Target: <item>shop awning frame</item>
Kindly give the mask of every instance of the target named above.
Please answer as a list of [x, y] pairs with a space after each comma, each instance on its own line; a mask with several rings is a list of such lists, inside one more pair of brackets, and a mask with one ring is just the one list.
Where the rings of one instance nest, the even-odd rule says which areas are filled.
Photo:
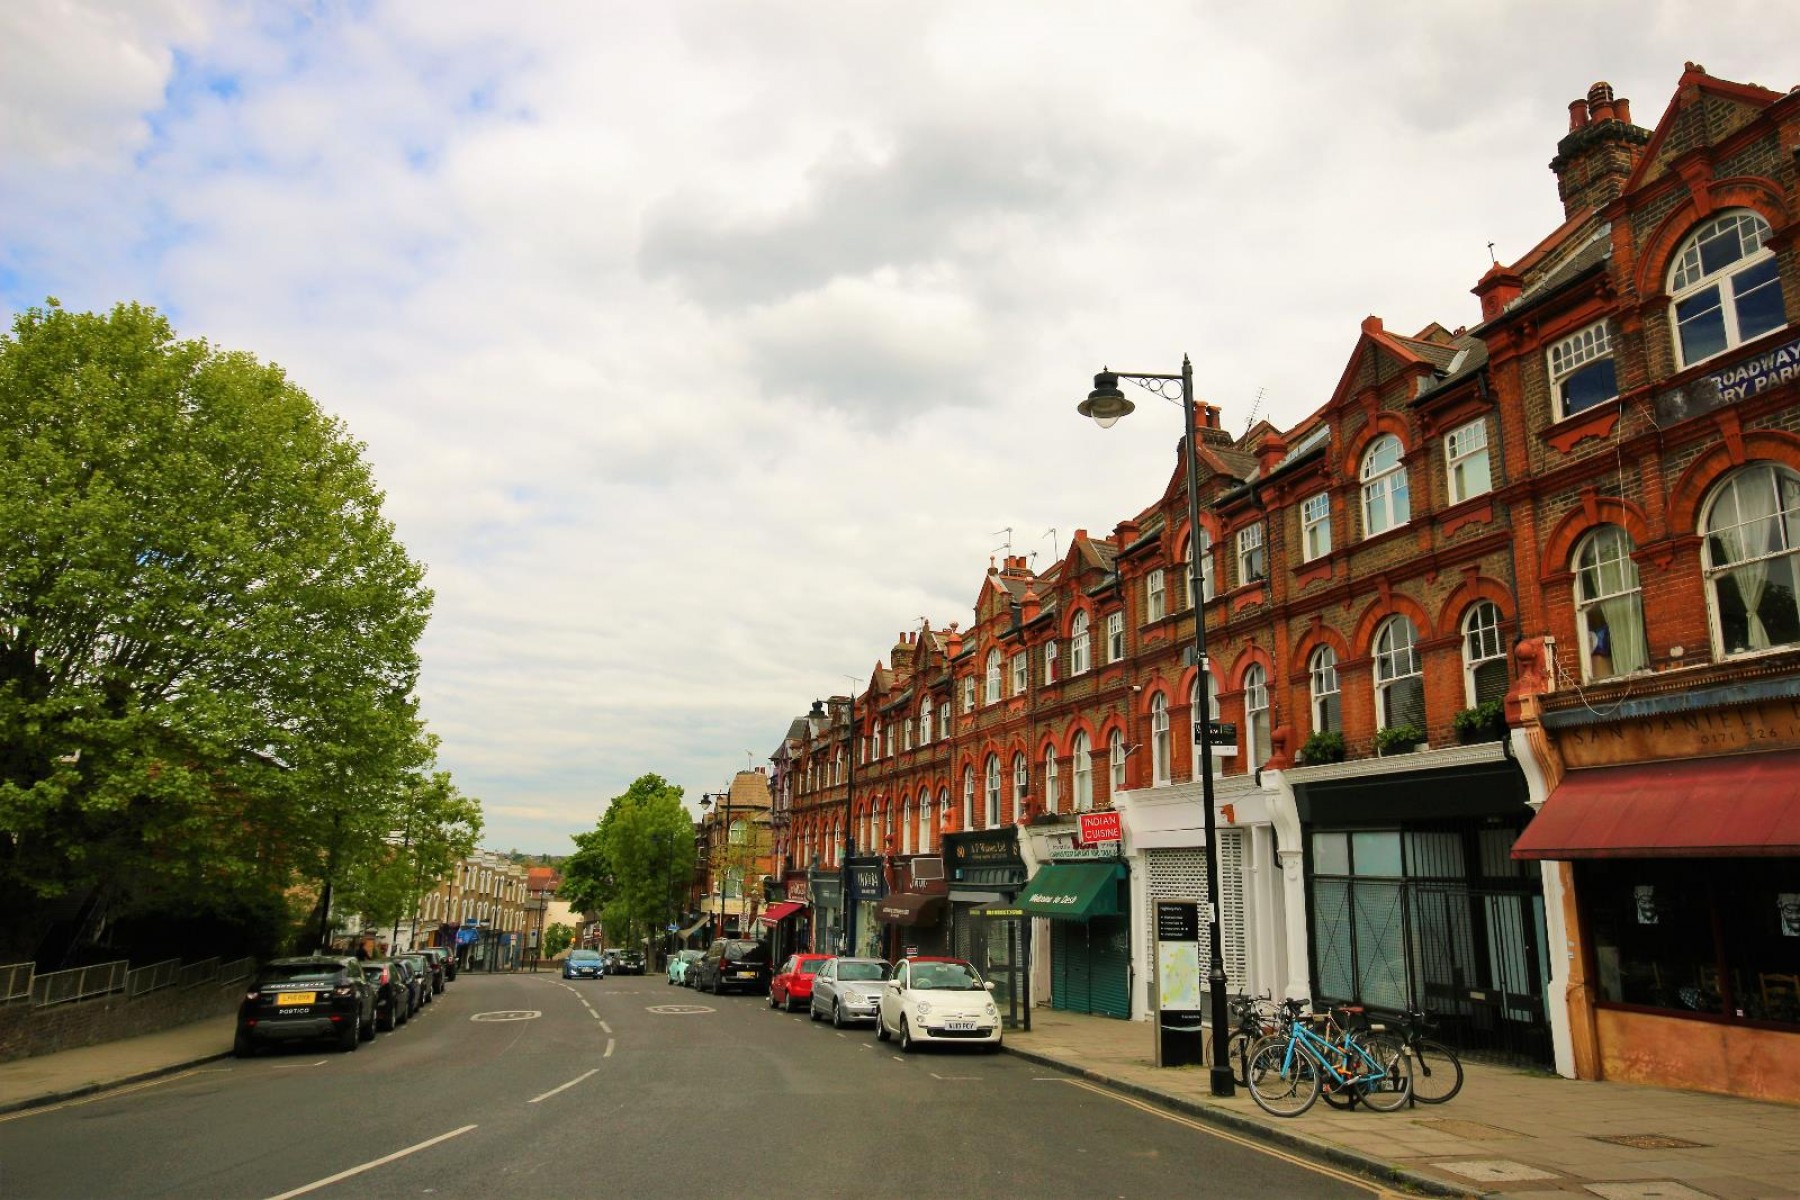
[[776, 925], [808, 907], [804, 902], [784, 901], [771, 904], [758, 916], [758, 921], [763, 924], [771, 926]]
[[878, 922], [889, 925], [911, 927], [931, 927], [938, 923], [947, 900], [946, 896], [938, 894], [895, 892], [882, 897], [876, 904], [875, 916]]
[[1567, 774], [1514, 845], [1513, 858], [1561, 860], [1608, 858], [1800, 856], [1800, 750], [1581, 769]]
[[1125, 877], [1125, 866], [1117, 860], [1053, 862], [1040, 867], [1017, 897], [1017, 907], [1031, 915], [1063, 919], [1085, 920], [1099, 916], [1118, 916], [1124, 911], [1120, 903], [1118, 883]]

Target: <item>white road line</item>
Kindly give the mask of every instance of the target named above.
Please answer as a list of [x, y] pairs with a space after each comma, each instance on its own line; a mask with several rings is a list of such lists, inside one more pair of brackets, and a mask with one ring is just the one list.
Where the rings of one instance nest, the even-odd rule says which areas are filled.
[[535, 1104], [578, 1084], [598, 1072], [598, 1068], [590, 1070], [579, 1076], [528, 1101], [529, 1104]]
[[610, 1058], [614, 1052], [615, 1043], [613, 1039], [609, 1037], [605, 1050], [603, 1054], [603, 1058]]
[[610, 1026], [606, 1021], [602, 1020], [600, 1026], [603, 1032], [610, 1036], [614, 1033]]
[[470, 1124], [401, 1150], [270, 1198], [270, 1200], [288, 1200], [314, 1191], [415, 1153], [475, 1129], [478, 1125]]
[[590, 1008], [590, 1014], [595, 1020], [600, 1021], [601, 1019], [600, 1014]]
[[838, 1032], [835, 1034], [841, 1038], [844, 1038], [848, 1036], [846, 1033]]

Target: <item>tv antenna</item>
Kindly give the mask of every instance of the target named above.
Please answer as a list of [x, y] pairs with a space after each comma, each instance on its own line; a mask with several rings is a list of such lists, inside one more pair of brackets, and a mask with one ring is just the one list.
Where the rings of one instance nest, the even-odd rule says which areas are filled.
[[1253, 402], [1246, 425], [1246, 433], [1255, 425], [1267, 388], [1259, 387]]
[[1009, 526], [998, 531], [994, 531], [990, 536], [1000, 536], [1004, 535], [1005, 539], [1004, 543], [999, 547], [994, 548], [997, 550], [1004, 550], [1010, 554], [1012, 550], [1012, 538], [1013, 528]]
[[1051, 526], [1045, 533], [1052, 541], [1052, 547], [1053, 551], [1052, 556], [1054, 561], [1060, 562], [1060, 555], [1057, 538], [1057, 529]]

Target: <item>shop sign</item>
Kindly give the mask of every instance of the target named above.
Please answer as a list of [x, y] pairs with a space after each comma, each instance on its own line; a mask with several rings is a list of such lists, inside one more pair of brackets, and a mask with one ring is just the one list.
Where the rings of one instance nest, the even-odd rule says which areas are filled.
[[850, 874], [851, 886], [854, 894], [863, 897], [871, 897], [881, 893], [881, 867], [872, 865], [853, 868]]
[[1117, 843], [1122, 838], [1120, 816], [1117, 809], [1099, 812], [1083, 812], [1079, 817], [1080, 841], [1089, 845], [1108, 842]]
[[1050, 857], [1053, 862], [1076, 861], [1092, 861], [1099, 860], [1116, 861], [1120, 858], [1117, 842], [1108, 845], [1058, 848], [1052, 851]]
[[793, 902], [806, 903], [809, 898], [809, 884], [805, 877], [787, 879], [786, 884], [786, 897], [788, 901]]
[[1571, 726], [1555, 730], [1565, 764], [1570, 767], [1607, 766], [1644, 761], [1711, 756], [1769, 750], [1800, 748], [1800, 701], [1781, 700], [1741, 706], [1647, 716], [1602, 724]]
[[997, 908], [990, 904], [979, 907], [972, 910], [975, 914], [985, 918], [994, 919], [1020, 919], [1026, 915], [1022, 908], [1015, 907]]
[[1216, 757], [1236, 757], [1240, 751], [1237, 745], [1238, 729], [1236, 723], [1212, 722], [1195, 722], [1193, 729], [1194, 744], [1199, 745], [1202, 740], [1202, 728], [1205, 724], [1211, 754]]
[[1732, 364], [1657, 395], [1654, 400], [1658, 425], [1667, 426], [1722, 406], [1754, 397], [1774, 387], [1800, 380], [1800, 338]]
[[1015, 865], [1020, 862], [1018, 851], [1016, 830], [1010, 828], [1003, 833], [999, 832], [966, 836], [952, 835], [945, 838], [947, 857], [957, 871], [980, 866]]

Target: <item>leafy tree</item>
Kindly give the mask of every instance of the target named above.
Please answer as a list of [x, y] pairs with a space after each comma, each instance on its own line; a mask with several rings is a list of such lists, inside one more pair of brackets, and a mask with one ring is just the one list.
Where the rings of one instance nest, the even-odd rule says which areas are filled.
[[326, 892], [380, 859], [405, 809], [406, 783], [433, 761], [412, 694], [430, 601], [422, 570], [396, 541], [359, 446], [277, 367], [197, 341], [177, 340], [166, 320], [149, 308], [122, 304], [106, 314], [70, 314], [54, 302], [20, 314], [0, 344], [0, 908], [9, 952], [30, 951], [48, 924], [44, 900], [71, 892], [91, 897], [86, 911], [109, 915], [265, 904], [306, 879]]
[[634, 944], [674, 913], [680, 893], [692, 876], [694, 864], [693, 822], [682, 802], [683, 790], [655, 774], [646, 774], [632, 783], [625, 793], [612, 799], [595, 829], [573, 837], [578, 851], [564, 864], [562, 896], [581, 912], [600, 914], [609, 944]]
[[402, 780], [401, 799], [402, 827], [390, 833], [374, 860], [351, 874], [342, 891], [342, 905], [357, 912], [379, 929], [395, 927], [415, 914], [424, 892], [448, 877], [455, 865], [475, 851], [483, 824], [479, 802], [459, 793], [447, 772], [417, 774]]
[[545, 957], [552, 958], [561, 953], [573, 943], [575, 935], [574, 929], [568, 925], [560, 922], [553, 923], [545, 930], [543, 944], [543, 953]]

